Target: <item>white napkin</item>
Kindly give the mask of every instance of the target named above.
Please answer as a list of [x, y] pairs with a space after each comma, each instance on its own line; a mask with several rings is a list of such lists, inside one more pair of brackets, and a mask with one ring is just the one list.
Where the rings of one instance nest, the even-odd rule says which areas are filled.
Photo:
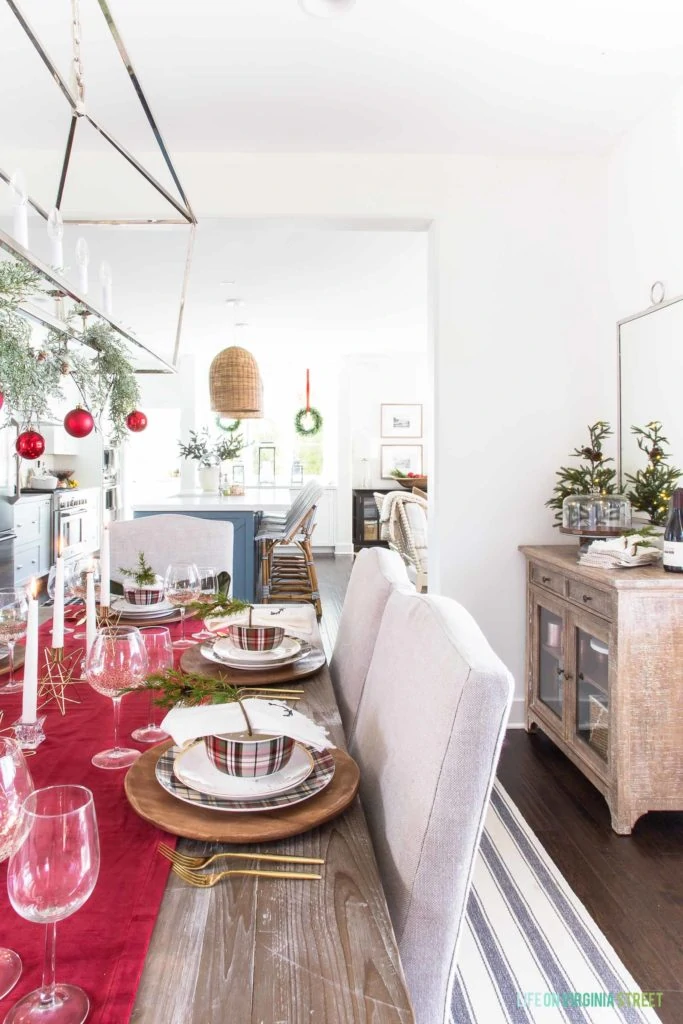
[[634, 534], [627, 536], [593, 541], [586, 552], [579, 557], [580, 564], [598, 566], [604, 568], [625, 568], [652, 564], [658, 561], [662, 556], [662, 550], [647, 543], [647, 538], [639, 534]]
[[[206, 705], [188, 708], [177, 707], [170, 709], [160, 726], [170, 734], [177, 745], [182, 746], [191, 741], [207, 735], [226, 733], [243, 733], [246, 729], [246, 722], [237, 703], [217, 705]], [[305, 716], [282, 703], [263, 699], [249, 698], [242, 701], [254, 730], [289, 736], [298, 741], [319, 751], [333, 746], [327, 736], [327, 730], [317, 725]]]
[[[283, 626], [289, 633], [310, 636], [314, 635], [315, 612], [312, 605], [293, 605], [289, 607], [281, 605], [258, 605], [253, 607], [252, 618], [252, 625], [265, 626]], [[249, 620], [248, 609], [243, 612], [230, 616], [220, 616], [207, 619], [205, 625], [208, 630], [215, 632], [221, 631], [234, 624], [247, 624]]]

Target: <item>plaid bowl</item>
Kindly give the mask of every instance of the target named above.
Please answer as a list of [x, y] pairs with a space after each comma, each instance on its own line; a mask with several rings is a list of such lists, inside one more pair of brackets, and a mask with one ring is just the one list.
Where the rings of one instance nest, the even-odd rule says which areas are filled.
[[161, 602], [164, 598], [164, 588], [163, 584], [159, 584], [146, 587], [131, 587], [124, 585], [124, 596], [126, 601], [131, 604], [140, 605], [153, 605]]
[[229, 775], [246, 778], [252, 778], [266, 776], [278, 771], [288, 763], [294, 748], [294, 740], [287, 736], [277, 736], [256, 732], [250, 737], [247, 733], [210, 735], [203, 738], [208, 758], [219, 771]]
[[285, 634], [285, 628], [277, 626], [252, 626], [241, 624], [232, 624], [227, 632], [237, 647], [247, 651], [269, 651], [275, 649], [281, 644]]

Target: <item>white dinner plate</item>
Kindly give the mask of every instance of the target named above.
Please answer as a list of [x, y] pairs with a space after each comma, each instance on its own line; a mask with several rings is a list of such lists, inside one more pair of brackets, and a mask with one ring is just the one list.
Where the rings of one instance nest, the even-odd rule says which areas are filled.
[[177, 779], [174, 773], [174, 759], [181, 751], [176, 747], [169, 747], [158, 759], [155, 771], [157, 781], [166, 792], [185, 803], [195, 806], [224, 813], [244, 813], [269, 812], [288, 807], [309, 799], [324, 789], [331, 781], [334, 775], [335, 767], [334, 757], [330, 749], [319, 752], [309, 750], [313, 763], [313, 771], [297, 785], [283, 792], [249, 800], [225, 799], [192, 789]]
[[129, 602], [122, 597], [116, 597], [112, 599], [111, 606], [113, 610], [123, 615], [134, 615], [141, 618], [153, 618], [161, 616], [165, 616], [177, 609], [169, 602], [164, 600], [153, 605], [140, 605]]
[[220, 771], [210, 762], [203, 740], [175, 757], [173, 770], [177, 779], [192, 790], [227, 800], [253, 800], [282, 793], [296, 786], [309, 776], [313, 769], [313, 760], [309, 751], [300, 744], [296, 743], [289, 762], [280, 770], [267, 776], [255, 778], [242, 778], [231, 776]]
[[299, 654], [302, 648], [302, 642], [293, 637], [285, 636], [282, 642], [276, 649], [268, 651], [250, 651], [244, 650], [235, 644], [232, 638], [221, 638], [215, 641], [213, 646], [214, 652], [220, 659], [240, 664], [265, 666], [287, 661]]
[[229, 657], [219, 657], [214, 650], [214, 646], [210, 643], [203, 643], [200, 648], [201, 655], [208, 660], [227, 668], [231, 668], [242, 671], [263, 672], [269, 670], [274, 670], [297, 663], [303, 659], [311, 652], [312, 648], [308, 645], [285, 661], [260, 663], [256, 663], [234, 660]]

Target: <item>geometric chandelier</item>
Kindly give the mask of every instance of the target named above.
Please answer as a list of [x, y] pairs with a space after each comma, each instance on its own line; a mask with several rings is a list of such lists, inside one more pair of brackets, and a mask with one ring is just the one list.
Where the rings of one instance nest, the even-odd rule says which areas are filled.
[[[64, 217], [63, 224], [139, 226], [166, 224], [188, 226], [188, 238], [175, 341], [173, 364], [177, 364], [185, 302], [197, 221], [179, 178], [112, 14], [107, 0], [96, 0], [122, 61], [174, 187], [167, 187], [102, 124], [87, 108], [84, 70], [80, 50], [81, 33], [79, 0], [71, 0], [72, 20], [72, 85], [67, 82], [15, 0], [5, 0], [72, 111], [66, 136], [59, 177], [55, 184], [55, 208], [60, 211], [68, 178], [74, 144], [81, 125], [88, 125], [170, 205], [174, 213], [164, 217], [156, 215], [142, 218]], [[29, 192], [25, 198], [28, 205], [47, 222], [50, 214]], [[10, 185], [11, 175], [8, 169], [0, 168], [0, 178]]]

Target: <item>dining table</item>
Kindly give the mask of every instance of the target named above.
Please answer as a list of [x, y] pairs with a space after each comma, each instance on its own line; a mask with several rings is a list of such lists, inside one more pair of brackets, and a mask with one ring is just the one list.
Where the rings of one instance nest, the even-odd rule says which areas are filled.
[[[356, 1024], [412, 1024], [414, 1017], [364, 811], [358, 795], [338, 818], [275, 842], [225, 845], [170, 835], [136, 813], [125, 795], [125, 770], [105, 771], [92, 767], [90, 757], [110, 740], [111, 702], [82, 682], [72, 683], [73, 704], [53, 701], [44, 710], [46, 740], [28, 760], [36, 785], [77, 782], [93, 789], [102, 845], [102, 867], [93, 897], [75, 914], [58, 926], [58, 979], [82, 985], [91, 999], [90, 1024]], [[176, 852], [199, 857], [223, 851], [278, 854], [322, 858], [320, 881], [257, 877], [227, 877], [211, 888], [195, 888], [176, 875], [158, 849], [160, 841], [176, 847]], [[14, 947], [24, 960], [25, 973], [13, 992], [0, 1001], [0, 1021], [15, 1000], [40, 984], [41, 929], [18, 917], [9, 905], [5, 883], [6, 865], [0, 865], [0, 944]], [[295, 708], [327, 729], [331, 742], [343, 751], [347, 747], [327, 663], [299, 684], [302, 692]], [[129, 740], [131, 730], [147, 721], [148, 693], [132, 693], [124, 698], [121, 725], [124, 742], [145, 752], [150, 746]], [[0, 673], [0, 730], [8, 727], [19, 716], [20, 696], [2, 694], [3, 677]], [[313, 606], [294, 606], [299, 626], [304, 615], [308, 641], [323, 650]], [[80, 660], [79, 641], [69, 637], [66, 650]], [[50, 646], [48, 621], [41, 628], [41, 645]], [[256, 868], [264, 862], [242, 862]]]

